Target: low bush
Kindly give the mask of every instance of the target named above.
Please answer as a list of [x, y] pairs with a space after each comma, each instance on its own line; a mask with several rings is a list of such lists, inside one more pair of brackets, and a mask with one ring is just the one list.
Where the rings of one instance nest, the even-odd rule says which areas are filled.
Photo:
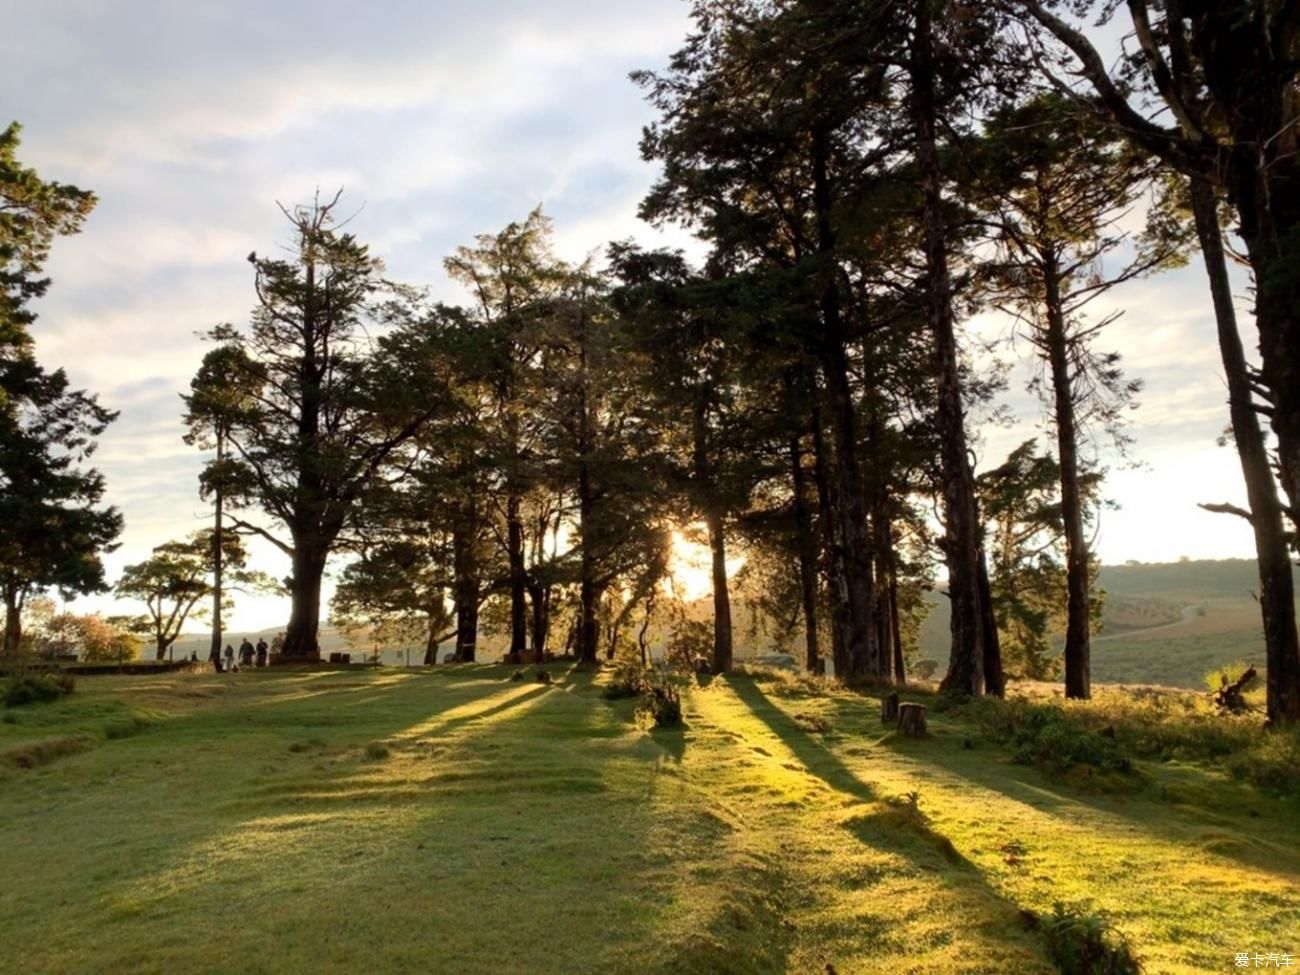
[[[1038, 764], [1039, 757], [1058, 771], [1063, 763], [1053, 760], [1049, 750], [1063, 746], [1067, 758], [1101, 769], [1117, 770], [1132, 759], [1195, 761], [1226, 772], [1237, 779], [1277, 794], [1300, 794], [1300, 729], [1267, 729], [1258, 714], [1219, 714], [1204, 695], [1159, 688], [1102, 688], [1091, 701], [1008, 699], [987, 698], [949, 705], [977, 721], [992, 739], [1012, 744], [1021, 760]], [[934, 710], [943, 710], [942, 697], [936, 699]]]
[[932, 678], [937, 671], [939, 666], [938, 661], [929, 658], [917, 660], [912, 666], [912, 672], [918, 678], [924, 680], [928, 680]]
[[602, 689], [602, 696], [607, 700], [617, 700], [638, 697], [646, 691], [646, 680], [645, 671], [636, 662], [624, 661], [616, 665], [609, 680]]
[[[1205, 674], [1204, 679], [1205, 687], [1212, 692], [1218, 691], [1222, 686], [1234, 683], [1250, 669], [1250, 665], [1242, 661], [1217, 666]], [[1251, 690], [1259, 685], [1259, 678], [1257, 677], [1243, 687], [1244, 692]]]
[[0, 688], [0, 699], [6, 707], [15, 707], [35, 702], [49, 702], [72, 693], [75, 687], [75, 679], [70, 675], [59, 672], [51, 673], [25, 674], [8, 678]]
[[682, 712], [679, 693], [677, 689], [665, 681], [650, 680], [647, 684], [641, 704], [637, 710], [638, 721], [645, 726], [656, 728], [671, 728], [680, 727], [682, 723]]
[[1048, 953], [1063, 975], [1137, 975], [1142, 972], [1142, 965], [1125, 938], [1110, 922], [1101, 915], [1067, 907], [1057, 902], [1052, 916], [1041, 921], [1041, 929], [1047, 944]]
[[815, 714], [802, 712], [794, 714], [793, 719], [798, 726], [805, 731], [822, 734], [828, 734], [832, 729], [831, 723], [826, 718]]
[[996, 738], [1012, 745], [1014, 761], [1035, 766], [1053, 775], [1064, 775], [1081, 767], [1106, 772], [1128, 774], [1133, 771], [1132, 761], [1120, 745], [1112, 728], [1094, 730], [1074, 721], [1060, 705], [1019, 700], [1001, 701], [993, 700], [975, 703], [985, 728]]
[[45, 738], [20, 744], [0, 752], [0, 761], [25, 769], [36, 768], [49, 763], [60, 757], [73, 754], [88, 746], [84, 738], [69, 736]]

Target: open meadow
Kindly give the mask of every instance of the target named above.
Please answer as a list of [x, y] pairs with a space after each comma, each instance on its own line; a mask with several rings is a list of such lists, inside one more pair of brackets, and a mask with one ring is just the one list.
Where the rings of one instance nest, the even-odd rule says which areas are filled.
[[[1219, 733], [1165, 716], [1164, 759], [1114, 763], [1108, 747], [1154, 756], [1142, 703], [1107, 696], [1061, 713], [1087, 747], [1066, 741], [1044, 758], [1004, 732], [1033, 704], [966, 705], [946, 712], [922, 692], [903, 696], [931, 703], [929, 738], [905, 739], [880, 724], [878, 701], [789, 675], [752, 673], [683, 684], [683, 728], [649, 730], [636, 720], [637, 700], [605, 700], [604, 676], [553, 666], [554, 684], [511, 680], [513, 667], [465, 666], [423, 672], [367, 669], [84, 678], [66, 699], [7, 709], [0, 727], [0, 934], [11, 972], [1053, 972], [1041, 926], [1057, 902], [1108, 917], [1151, 972], [1231, 971], [1236, 952], [1300, 950], [1300, 806], [1285, 782], [1237, 780], [1216, 760], [1179, 760]], [[1115, 737], [1085, 730], [1108, 720]]]

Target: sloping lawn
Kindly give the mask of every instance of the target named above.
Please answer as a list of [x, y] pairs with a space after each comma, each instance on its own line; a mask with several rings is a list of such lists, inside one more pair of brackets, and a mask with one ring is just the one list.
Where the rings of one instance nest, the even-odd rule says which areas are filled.
[[1053, 965], [1021, 911], [1046, 914], [1057, 900], [1108, 913], [1153, 972], [1232, 971], [1236, 952], [1300, 952], [1300, 804], [1263, 795], [1191, 763], [1142, 766], [1145, 786], [1115, 795], [1063, 784], [1020, 765], [953, 714], [931, 714], [932, 738], [906, 741], [881, 728], [877, 701], [780, 680], [719, 677], [684, 694], [685, 730], [646, 732], [632, 719], [636, 701], [603, 701], [598, 678], [556, 667], [554, 685], [511, 681], [504, 667], [470, 667], [432, 671], [326, 671], [85, 678], [67, 700], [9, 710], [0, 728], [0, 935], [6, 972], [520, 972], [1049, 972]]

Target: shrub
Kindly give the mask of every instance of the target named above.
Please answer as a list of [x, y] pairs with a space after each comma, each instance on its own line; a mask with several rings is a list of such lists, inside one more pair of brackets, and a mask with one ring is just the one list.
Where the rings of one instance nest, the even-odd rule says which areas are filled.
[[938, 661], [931, 659], [919, 659], [913, 665], [912, 670], [915, 676], [923, 680], [928, 680], [934, 676], [938, 669]]
[[666, 682], [649, 681], [641, 703], [637, 710], [638, 721], [650, 727], [663, 728], [679, 727], [682, 722], [682, 714], [679, 691]]
[[1120, 746], [1113, 729], [1093, 730], [1072, 718], [1059, 706], [1015, 700], [1004, 702], [979, 702], [981, 718], [992, 735], [1012, 744], [1014, 761], [1037, 766], [1050, 774], [1063, 775], [1079, 767], [1124, 774], [1133, 772], [1132, 761]]
[[75, 680], [71, 675], [60, 673], [26, 674], [9, 678], [0, 689], [0, 699], [6, 707], [15, 707], [34, 702], [48, 702], [72, 693], [75, 687]]
[[1052, 916], [1041, 924], [1050, 957], [1064, 975], [1137, 975], [1142, 972], [1141, 964], [1123, 935], [1106, 919], [1101, 915], [1067, 907], [1057, 902]]
[[379, 761], [385, 759], [390, 756], [390, 751], [388, 747], [385, 743], [378, 741], [372, 741], [365, 746], [365, 755], [367, 759], [374, 761]]
[[[1244, 675], [1246, 671], [1250, 669], [1250, 665], [1242, 661], [1224, 664], [1214, 668], [1205, 674], [1204, 683], [1207, 689], [1212, 692], [1218, 691], [1222, 686], [1232, 684]], [[1256, 677], [1241, 689], [1248, 692], [1258, 686], [1260, 678]]]
[[628, 661], [621, 661], [615, 667], [609, 681], [602, 689], [602, 696], [607, 700], [616, 700], [637, 697], [646, 691], [646, 680], [644, 671], [638, 664]]

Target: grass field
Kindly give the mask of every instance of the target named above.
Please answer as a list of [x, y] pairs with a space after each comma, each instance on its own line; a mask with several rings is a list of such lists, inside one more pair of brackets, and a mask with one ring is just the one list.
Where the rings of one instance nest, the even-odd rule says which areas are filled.
[[[332, 671], [87, 678], [69, 699], [10, 710], [0, 728], [0, 922], [6, 972], [48, 972], [999, 972], [1051, 972], [1040, 936], [1024, 925], [1020, 911], [1049, 912], [1055, 900], [1104, 911], [1134, 944], [1150, 972], [1232, 971], [1236, 951], [1300, 952], [1300, 803], [1263, 795], [1196, 763], [1142, 765], [1142, 787], [1114, 795], [1066, 785], [1016, 764], [966, 717], [932, 711], [930, 739], [900, 739], [880, 728], [877, 701], [782, 679], [730, 676], [685, 691], [685, 730], [647, 732], [633, 720], [634, 701], [605, 702], [596, 677], [555, 669], [556, 684], [512, 683], [504, 667], [467, 667], [426, 672]], [[919, 792], [918, 813], [898, 796]]]

